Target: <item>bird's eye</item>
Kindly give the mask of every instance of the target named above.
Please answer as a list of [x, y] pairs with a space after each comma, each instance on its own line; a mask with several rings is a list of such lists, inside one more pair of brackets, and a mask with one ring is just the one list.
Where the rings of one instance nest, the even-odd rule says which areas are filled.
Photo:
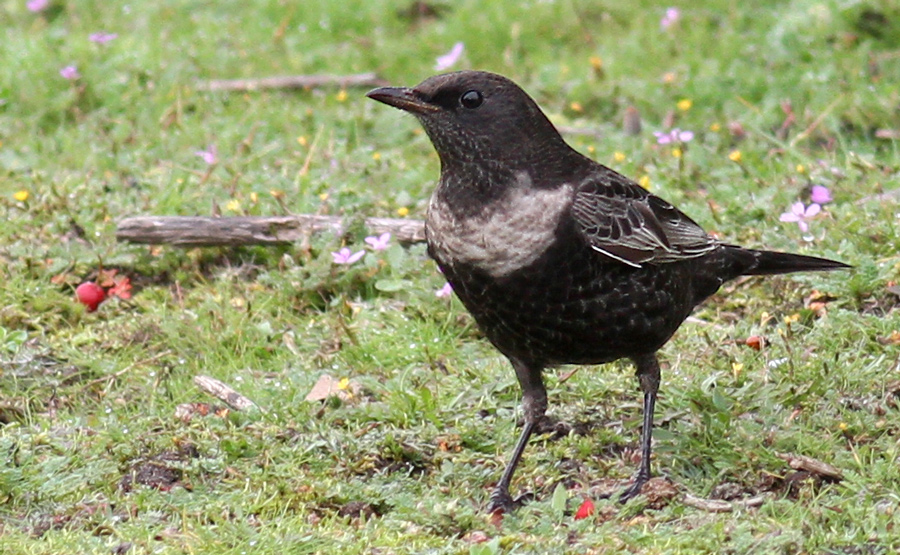
[[475, 90], [469, 90], [461, 95], [460, 102], [462, 106], [468, 109], [473, 109], [478, 108], [482, 104], [483, 100], [483, 95], [479, 91]]

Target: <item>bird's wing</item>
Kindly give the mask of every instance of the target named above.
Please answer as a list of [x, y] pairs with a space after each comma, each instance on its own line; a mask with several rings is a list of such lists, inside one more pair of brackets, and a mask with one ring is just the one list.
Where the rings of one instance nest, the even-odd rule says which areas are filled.
[[580, 231], [593, 249], [631, 266], [639, 267], [644, 263], [668, 263], [701, 256], [717, 247], [719, 243], [686, 215], [664, 200], [649, 193], [637, 184], [610, 170], [606, 173], [593, 175], [580, 184], [576, 191], [572, 207], [572, 212]]

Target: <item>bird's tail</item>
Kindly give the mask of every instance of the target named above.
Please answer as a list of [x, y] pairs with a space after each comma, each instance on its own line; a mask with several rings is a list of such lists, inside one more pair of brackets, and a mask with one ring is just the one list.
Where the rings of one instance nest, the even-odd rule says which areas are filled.
[[824, 271], [853, 268], [853, 267], [841, 262], [823, 258], [789, 253], [759, 250], [749, 250], [756, 259], [756, 264], [744, 271], [742, 275], [768, 275], [807, 271]]

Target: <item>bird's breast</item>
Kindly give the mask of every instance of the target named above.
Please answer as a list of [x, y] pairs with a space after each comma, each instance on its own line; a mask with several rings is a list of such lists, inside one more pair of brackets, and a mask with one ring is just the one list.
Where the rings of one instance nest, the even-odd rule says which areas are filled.
[[555, 242], [562, 218], [567, 217], [573, 194], [572, 186], [564, 185], [554, 189], [537, 189], [526, 186], [514, 187], [505, 194], [474, 210], [462, 211], [452, 205], [438, 191], [432, 196], [426, 220], [426, 234], [432, 256], [442, 265], [454, 266], [458, 264], [470, 265], [495, 278], [503, 278], [536, 262]]

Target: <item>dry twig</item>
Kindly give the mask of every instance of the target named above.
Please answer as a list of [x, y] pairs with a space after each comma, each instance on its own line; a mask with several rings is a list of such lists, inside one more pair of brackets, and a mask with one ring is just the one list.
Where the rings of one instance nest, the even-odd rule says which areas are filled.
[[245, 396], [239, 393], [225, 383], [213, 378], [207, 376], [197, 375], [193, 380], [196, 385], [205, 392], [219, 399], [235, 410], [246, 410], [255, 407], [262, 411], [254, 402]]
[[786, 453], [782, 453], [777, 456], [786, 461], [792, 469], [804, 471], [832, 480], [839, 481], [843, 479], [843, 474], [839, 469], [827, 463], [805, 456]]
[[388, 83], [375, 73], [370, 72], [361, 74], [341, 75], [329, 75], [325, 74], [313, 75], [277, 76], [273, 77], [224, 80], [211, 80], [200, 84], [199, 89], [214, 91], [250, 91], [266, 89], [304, 89], [328, 86], [345, 88], [354, 86], [359, 87], [374, 87], [383, 86]]

